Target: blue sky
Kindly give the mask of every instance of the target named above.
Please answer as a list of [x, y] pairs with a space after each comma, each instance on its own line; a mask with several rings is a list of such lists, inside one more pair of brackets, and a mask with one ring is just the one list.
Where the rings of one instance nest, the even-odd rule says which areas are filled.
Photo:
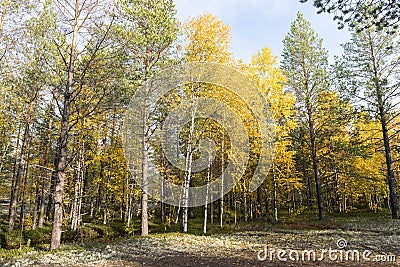
[[291, 23], [296, 17], [297, 10], [302, 12], [315, 30], [324, 41], [324, 47], [329, 51], [330, 59], [333, 59], [333, 55], [339, 55], [343, 52], [339, 44], [347, 42], [351, 37], [346, 29], [338, 30], [332, 15], [326, 14], [317, 14], [316, 10], [312, 5], [312, 0], [302, 5], [298, 0], [175, 0], [178, 18], [182, 21], [195, 17], [205, 12], [209, 12], [219, 17], [223, 22], [231, 27], [232, 38], [231, 43], [231, 50], [234, 54], [236, 58], [240, 58], [248, 62], [252, 55], [266, 46], [272, 49], [274, 54], [280, 56], [282, 51], [282, 40], [290, 28]]

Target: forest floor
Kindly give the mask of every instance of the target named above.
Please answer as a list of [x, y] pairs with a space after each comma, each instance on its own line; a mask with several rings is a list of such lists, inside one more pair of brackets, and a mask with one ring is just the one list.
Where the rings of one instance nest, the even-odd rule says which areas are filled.
[[[114, 240], [67, 243], [59, 250], [50, 252], [43, 249], [31, 249], [17, 255], [5, 256], [0, 253], [0, 266], [172, 266], [321, 266], [400, 266], [400, 221], [379, 217], [365, 217], [354, 216], [346, 218], [330, 218], [322, 223], [314, 222], [291, 221], [279, 224], [271, 224], [259, 222], [245, 223], [239, 226], [233, 227], [226, 226], [226, 230], [219, 233], [214, 230], [208, 235], [199, 234], [168, 233], [151, 233], [147, 238], [138, 236], [119, 238]], [[263, 260], [266, 250], [268, 256]], [[317, 253], [314, 259], [312, 252]], [[280, 252], [281, 259], [277, 258]], [[356, 259], [359, 252], [359, 260]]]

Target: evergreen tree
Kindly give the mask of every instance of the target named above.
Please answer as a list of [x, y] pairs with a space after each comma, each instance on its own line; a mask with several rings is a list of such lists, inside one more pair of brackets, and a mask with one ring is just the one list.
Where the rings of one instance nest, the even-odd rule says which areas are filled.
[[382, 138], [385, 154], [387, 173], [387, 181], [390, 192], [390, 204], [393, 218], [398, 218], [397, 188], [395, 176], [393, 168], [391, 138], [389, 134], [390, 129], [393, 119], [398, 115], [395, 110], [400, 92], [398, 80], [400, 71], [400, 60], [399, 62], [400, 49], [398, 45], [398, 33], [390, 34], [383, 31], [377, 31], [373, 28], [369, 28], [363, 31], [358, 31], [356, 27], [352, 32], [352, 38], [350, 42], [343, 45], [344, 50], [344, 54], [341, 60], [336, 63], [337, 80], [341, 89], [343, 96], [352, 99], [355, 105], [361, 106], [378, 120], [381, 126]]
[[325, 216], [319, 165], [319, 161], [317, 153], [317, 149], [315, 117], [318, 110], [318, 98], [322, 92], [328, 89], [328, 56], [327, 52], [322, 45], [322, 41], [311, 27], [311, 23], [307, 21], [301, 13], [298, 13], [296, 20], [292, 23], [290, 31], [283, 41], [284, 46], [283, 53], [282, 69], [287, 79], [287, 86], [292, 90], [296, 97], [298, 113], [301, 127], [306, 127], [309, 135], [308, 138], [313, 166], [317, 197], [318, 210], [320, 219], [324, 219]]

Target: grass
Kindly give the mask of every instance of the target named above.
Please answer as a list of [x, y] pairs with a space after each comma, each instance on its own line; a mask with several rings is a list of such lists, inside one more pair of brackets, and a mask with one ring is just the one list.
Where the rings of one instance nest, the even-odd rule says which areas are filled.
[[[248, 222], [240, 221], [237, 225], [225, 224], [221, 229], [216, 219], [213, 224], [207, 224], [207, 234], [203, 234], [203, 221], [202, 217], [189, 219], [189, 231], [185, 236], [214, 237], [249, 232], [253, 235], [259, 232], [283, 234], [294, 233], [307, 233], [315, 231], [332, 229], [342, 231], [362, 231], [370, 233], [378, 233], [382, 235], [400, 235], [399, 220], [392, 220], [388, 211], [373, 213], [369, 211], [361, 210], [348, 213], [338, 213], [328, 214], [325, 220], [319, 221], [316, 212], [304, 211], [301, 215], [291, 216], [282, 212], [279, 223], [271, 223], [265, 218], [258, 218]], [[133, 220], [131, 227], [127, 227], [123, 221], [111, 221], [106, 225], [86, 221], [78, 231], [72, 231], [66, 226], [63, 230], [63, 240], [64, 248], [69, 251], [76, 250], [96, 249], [110, 243], [127, 238], [132, 238], [140, 240], [139, 234], [140, 220]], [[48, 254], [51, 231], [51, 225], [47, 224], [41, 229], [23, 231], [22, 235], [18, 230], [7, 234], [7, 223], [3, 221], [0, 224], [0, 258], [11, 259], [35, 251], [41, 251]], [[183, 235], [180, 224], [165, 224], [157, 219], [149, 222], [149, 235], [157, 238], [177, 238]]]

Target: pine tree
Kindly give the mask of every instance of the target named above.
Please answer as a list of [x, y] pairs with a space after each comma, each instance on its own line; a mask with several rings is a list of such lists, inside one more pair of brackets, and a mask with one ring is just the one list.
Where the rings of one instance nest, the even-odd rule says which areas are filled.
[[387, 181], [390, 192], [390, 203], [392, 214], [392, 218], [398, 218], [397, 185], [393, 168], [392, 149], [389, 133], [393, 119], [397, 115], [395, 111], [400, 91], [398, 84], [398, 74], [400, 70], [400, 64], [398, 59], [400, 54], [400, 49], [397, 43], [398, 33], [390, 34], [383, 31], [377, 31], [372, 27], [362, 31], [358, 31], [356, 27], [352, 32], [352, 38], [350, 42], [343, 45], [344, 51], [343, 58], [336, 63], [337, 79], [344, 95], [352, 99], [356, 105], [361, 106], [378, 120], [381, 126], [382, 138], [385, 154], [387, 174]]
[[[171, 0], [154, 0], [122, 1], [117, 2], [118, 9], [117, 14], [120, 21], [119, 26], [119, 42], [126, 51], [127, 61], [133, 63], [131, 67], [137, 70], [139, 83], [139, 86], [149, 79], [157, 69], [168, 61], [169, 49], [176, 38], [178, 29], [175, 6]], [[149, 155], [150, 147], [148, 143], [149, 135], [149, 126], [148, 117], [150, 112], [146, 102], [142, 111], [141, 133], [137, 133], [141, 136], [142, 143], [139, 145], [141, 152], [141, 165], [136, 169], [141, 170], [142, 181], [141, 226], [141, 235], [144, 236], [148, 235], [148, 199], [147, 186], [149, 178]]]
[[317, 146], [315, 128], [315, 116], [318, 111], [318, 97], [323, 91], [328, 89], [328, 83], [327, 60], [328, 56], [327, 52], [322, 45], [322, 41], [311, 27], [311, 23], [307, 21], [301, 13], [298, 13], [296, 20], [292, 23], [290, 31], [285, 38], [283, 42], [284, 46], [283, 53], [282, 69], [288, 80], [287, 85], [293, 92], [297, 99], [297, 105], [299, 117], [302, 127], [306, 127], [309, 135], [310, 149], [316, 186], [318, 210], [320, 219], [324, 219], [325, 216], [319, 165], [319, 161], [317, 153]]

